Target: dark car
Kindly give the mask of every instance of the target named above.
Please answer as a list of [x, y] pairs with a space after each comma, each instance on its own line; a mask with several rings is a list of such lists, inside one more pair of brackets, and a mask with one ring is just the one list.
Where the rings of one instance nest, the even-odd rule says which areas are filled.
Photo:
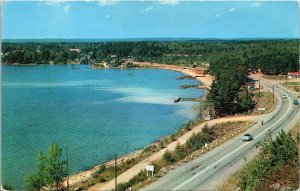
[[294, 99], [293, 104], [295, 105], [299, 105], [299, 103], [298, 99]]
[[253, 136], [250, 134], [244, 134], [243, 138], [242, 136], [242, 141], [249, 141], [253, 140]]

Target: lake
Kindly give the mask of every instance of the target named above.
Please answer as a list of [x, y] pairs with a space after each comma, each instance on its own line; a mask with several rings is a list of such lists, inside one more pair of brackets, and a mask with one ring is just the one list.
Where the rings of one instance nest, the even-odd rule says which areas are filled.
[[127, 154], [137, 149], [145, 147], [160, 138], [174, 132], [184, 124], [196, 117], [196, 111], [192, 108], [197, 104], [193, 102], [172, 103], [177, 96], [186, 97], [200, 97], [205, 91], [194, 89], [180, 89], [179, 86], [183, 84], [200, 84], [194, 79], [176, 80], [176, 77], [183, 74], [177, 72], [159, 69], [89, 69], [89, 65], [65, 65], [11, 66], [3, 65], [2, 70], [2, 182], [11, 185], [16, 189], [23, 189], [25, 176], [34, 172], [36, 155], [39, 150], [46, 152], [51, 143], [56, 142], [63, 148], [68, 146], [70, 174], [76, 173], [112, 159], [116, 153], [118, 156]]

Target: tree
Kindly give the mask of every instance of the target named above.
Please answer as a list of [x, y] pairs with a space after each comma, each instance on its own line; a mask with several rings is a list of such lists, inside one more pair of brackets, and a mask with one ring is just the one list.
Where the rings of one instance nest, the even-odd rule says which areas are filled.
[[45, 186], [50, 186], [50, 189], [55, 188], [55, 190], [59, 190], [61, 189], [63, 185], [64, 177], [68, 176], [68, 170], [66, 167], [67, 163], [66, 161], [61, 159], [62, 155], [62, 150], [59, 146], [58, 144], [55, 143], [51, 144], [48, 150], [47, 156], [43, 154], [42, 150], [38, 152], [36, 160], [36, 172], [26, 177], [26, 189], [32, 191], [30, 190], [36, 191], [40, 190]]
[[272, 152], [274, 157], [274, 161], [276, 161], [276, 163], [280, 163], [282, 165], [286, 164], [288, 160], [293, 160], [293, 157], [297, 156], [297, 149], [295, 141], [292, 138], [291, 133], [286, 134], [282, 129], [281, 132], [277, 135], [275, 140], [273, 141], [272, 148]]
[[3, 189], [13, 191], [14, 189], [11, 185], [7, 184], [3, 184], [3, 187], [2, 185]]
[[36, 174], [32, 174], [26, 177], [26, 190], [33, 191], [37, 191], [41, 190], [44, 185], [42, 181], [43, 181], [42, 178], [43, 177], [40, 177]]
[[41, 190], [42, 187], [46, 185], [45, 172], [46, 174], [46, 166], [47, 160], [45, 155], [40, 151], [39, 151], [36, 158], [36, 173], [34, 174], [32, 174], [27, 177], [26, 178], [26, 189], [29, 190], [36, 191]]
[[240, 96], [239, 103], [239, 112], [248, 111], [253, 109], [255, 105], [248, 92], [246, 88], [243, 88], [242, 92]]
[[66, 168], [66, 164], [67, 164], [65, 160], [61, 160], [62, 150], [59, 146], [58, 144], [51, 144], [48, 150], [48, 157], [46, 165], [46, 183], [50, 185], [50, 187], [54, 186], [56, 189], [57, 190], [62, 187], [63, 183], [63, 179], [68, 175], [68, 169]]

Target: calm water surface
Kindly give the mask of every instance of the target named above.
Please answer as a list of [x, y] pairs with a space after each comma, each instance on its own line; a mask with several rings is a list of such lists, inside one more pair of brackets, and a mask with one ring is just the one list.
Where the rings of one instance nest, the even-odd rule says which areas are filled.
[[145, 146], [166, 135], [176, 131], [181, 125], [194, 118], [196, 114], [193, 109], [194, 103], [183, 102], [174, 105], [173, 101], [177, 96], [194, 97], [202, 95], [204, 91], [193, 89], [179, 89], [180, 84], [198, 84], [196, 80], [176, 80], [176, 77], [183, 74], [171, 71], [157, 69], [95, 70], [89, 69], [87, 65], [70, 65], [52, 66], [47, 65], [43, 66], [2, 66], [2, 182], [12, 185], [16, 189], [23, 189], [25, 176], [33, 172], [35, 168], [34, 161], [38, 150], [46, 151], [49, 145], [54, 142], [59, 143], [61, 147], [68, 146], [70, 170], [72, 174], [89, 168], [113, 158], [115, 153], [123, 155]]

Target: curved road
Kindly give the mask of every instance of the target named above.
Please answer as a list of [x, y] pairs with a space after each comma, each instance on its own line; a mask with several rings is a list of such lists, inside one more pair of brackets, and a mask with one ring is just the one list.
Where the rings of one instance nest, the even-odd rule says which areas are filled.
[[[271, 131], [273, 136], [281, 129], [290, 130], [296, 123], [300, 115], [299, 106], [293, 105], [293, 101], [296, 97], [298, 93], [293, 93], [279, 85], [275, 85], [274, 91], [277, 103], [272, 112], [268, 114], [262, 115], [257, 124], [248, 129], [246, 133], [250, 133], [254, 136], [254, 140], [250, 142], [242, 142], [241, 139], [242, 135], [237, 136], [231, 140], [198, 158], [175, 169], [154, 183], [146, 187], [142, 190], [202, 190], [215, 190], [232, 174], [240, 169], [245, 163], [245, 159], [248, 160], [252, 159], [258, 152], [256, 148], [257, 143], [263, 140], [268, 131]], [[264, 89], [272, 90], [272, 85], [269, 80], [261, 79], [261, 83], [264, 87]], [[288, 98], [284, 100], [280, 97], [285, 93]], [[261, 120], [264, 120], [264, 125], [261, 125]]]

